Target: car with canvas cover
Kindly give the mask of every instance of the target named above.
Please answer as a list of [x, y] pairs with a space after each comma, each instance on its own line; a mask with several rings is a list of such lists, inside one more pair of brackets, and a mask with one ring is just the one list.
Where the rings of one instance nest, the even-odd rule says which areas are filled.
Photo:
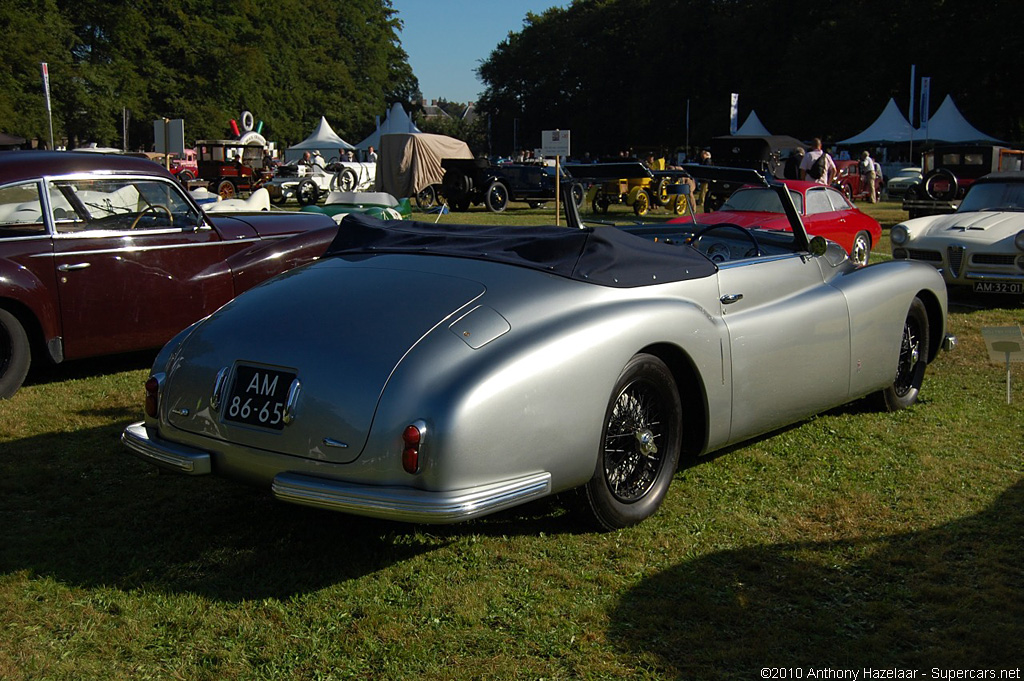
[[[872, 396], [883, 410], [907, 408], [917, 400], [928, 362], [946, 345], [946, 289], [935, 268], [903, 259], [857, 268], [838, 245], [817, 237], [809, 240], [784, 186], [749, 170], [734, 181], [772, 187], [787, 204], [790, 230], [718, 228], [696, 234], [692, 225], [584, 226], [574, 202], [565, 202], [568, 227], [479, 226], [378, 220], [362, 215], [347, 216], [324, 257], [254, 288], [170, 340], [156, 360], [146, 384], [145, 420], [128, 426], [121, 437], [132, 453], [163, 469], [195, 476], [214, 474], [264, 487], [280, 500], [359, 515], [413, 522], [448, 523], [483, 516], [553, 494], [578, 489], [580, 510], [601, 529], [635, 525], [657, 511], [682, 460], [703, 456], [861, 397]], [[735, 257], [718, 264], [707, 255], [725, 248]]]

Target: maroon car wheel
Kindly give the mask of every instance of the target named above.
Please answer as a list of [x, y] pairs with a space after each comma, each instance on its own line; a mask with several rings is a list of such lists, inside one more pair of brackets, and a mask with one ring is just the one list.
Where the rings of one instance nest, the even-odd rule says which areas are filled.
[[31, 359], [31, 352], [27, 334], [18, 319], [12, 314], [6, 310], [0, 309], [0, 399], [6, 399], [15, 394], [22, 384], [27, 374]]

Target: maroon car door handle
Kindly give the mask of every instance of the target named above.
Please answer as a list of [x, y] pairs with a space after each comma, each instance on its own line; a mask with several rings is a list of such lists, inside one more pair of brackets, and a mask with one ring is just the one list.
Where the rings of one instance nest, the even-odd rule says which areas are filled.
[[86, 262], [87, 263], [67, 264], [62, 264], [57, 267], [58, 271], [65, 272], [85, 269], [90, 267], [90, 263]]

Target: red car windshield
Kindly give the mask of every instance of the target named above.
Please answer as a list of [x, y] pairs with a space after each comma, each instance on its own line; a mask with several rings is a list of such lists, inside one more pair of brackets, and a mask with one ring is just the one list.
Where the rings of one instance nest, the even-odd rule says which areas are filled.
[[[779, 196], [774, 190], [763, 188], [745, 188], [734, 192], [719, 210], [726, 211], [738, 211], [761, 212], [784, 214], [784, 209]], [[803, 197], [800, 193], [793, 190], [788, 190], [798, 213], [803, 214]]]

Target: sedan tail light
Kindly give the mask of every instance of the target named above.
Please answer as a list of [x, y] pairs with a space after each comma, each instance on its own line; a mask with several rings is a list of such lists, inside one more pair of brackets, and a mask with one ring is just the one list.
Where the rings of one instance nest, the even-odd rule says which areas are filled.
[[149, 377], [145, 384], [145, 412], [147, 416], [154, 418], [158, 418], [159, 410], [159, 398], [163, 380], [163, 374], [157, 374]]
[[402, 458], [402, 465], [404, 470], [412, 475], [420, 471], [420, 449], [423, 443], [426, 432], [426, 424], [421, 420], [417, 420], [405, 428], [402, 434], [403, 445]]

